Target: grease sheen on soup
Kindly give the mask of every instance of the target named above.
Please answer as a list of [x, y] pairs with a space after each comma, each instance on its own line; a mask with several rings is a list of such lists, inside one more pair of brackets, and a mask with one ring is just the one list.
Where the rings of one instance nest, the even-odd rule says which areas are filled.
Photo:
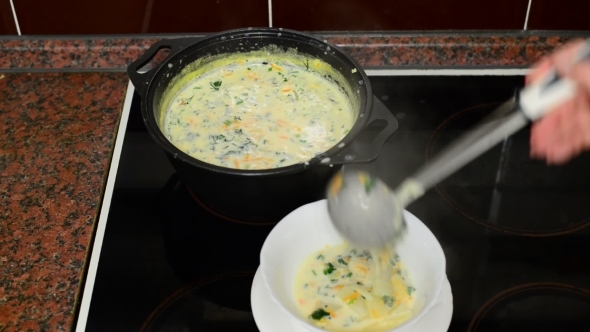
[[234, 61], [203, 73], [187, 84], [173, 97], [166, 111], [163, 124], [164, 134], [178, 148], [196, 159], [219, 166], [238, 169], [266, 169], [282, 167], [307, 161], [336, 145], [351, 129], [355, 116], [346, 93], [336, 83], [309, 68], [327, 66], [318, 60], [309, 62], [302, 66], [287, 60], [269, 61], [262, 57], [251, 57]]

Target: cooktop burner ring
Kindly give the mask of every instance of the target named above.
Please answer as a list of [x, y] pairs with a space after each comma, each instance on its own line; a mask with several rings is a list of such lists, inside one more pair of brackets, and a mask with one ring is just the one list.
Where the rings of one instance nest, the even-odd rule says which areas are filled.
[[[463, 216], [489, 229], [507, 234], [531, 237], [540, 237], [559, 236], [576, 232], [586, 228], [590, 225], [590, 217], [585, 218], [578, 221], [570, 222], [567, 226], [561, 227], [555, 227], [549, 230], [536, 230], [511, 227], [495, 224], [488, 219], [480, 216], [461, 205], [452, 196], [444, 187], [444, 179], [434, 187], [435, 190], [448, 205], [454, 210]], [[436, 127], [428, 139], [425, 156], [425, 162], [428, 162], [434, 154], [435, 146], [440, 135], [453, 122], [475, 111], [485, 108], [493, 109], [501, 104], [500, 102], [489, 103], [476, 105], [455, 113], [446, 119]], [[457, 173], [461, 172], [460, 169]]]
[[160, 316], [163, 313], [172, 305], [177, 301], [181, 299], [186, 295], [196, 289], [218, 281], [226, 279], [247, 278], [253, 278], [255, 274], [255, 271], [237, 271], [237, 272], [212, 275], [198, 279], [191, 283], [177, 290], [164, 299], [148, 316], [145, 320], [140, 329], [140, 332], [145, 332], [149, 331]]
[[254, 226], [269, 226], [276, 225], [279, 221], [265, 222], [252, 222], [240, 220], [221, 214], [216, 211], [208, 206], [203, 202], [192, 192], [188, 186], [184, 186], [194, 201], [201, 207], [209, 213], [213, 215], [218, 218], [231, 222], [245, 225]]
[[489, 313], [493, 310], [495, 306], [512, 297], [520, 295], [529, 292], [544, 291], [559, 292], [565, 295], [569, 294], [573, 296], [582, 297], [590, 303], [590, 290], [580, 287], [568, 284], [549, 282], [538, 282], [519, 285], [504, 290], [486, 301], [478, 310], [470, 322], [467, 331], [470, 332], [477, 332], [477, 329]]

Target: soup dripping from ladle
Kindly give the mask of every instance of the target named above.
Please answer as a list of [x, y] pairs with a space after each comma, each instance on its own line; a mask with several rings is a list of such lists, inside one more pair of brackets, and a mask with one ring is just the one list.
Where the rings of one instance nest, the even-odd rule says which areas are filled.
[[[367, 247], [380, 247], [393, 243], [405, 234], [406, 226], [403, 216], [404, 209], [436, 184], [455, 172], [509, 136], [515, 133], [530, 123], [538, 120], [567, 100], [575, 96], [577, 87], [575, 82], [559, 76], [555, 70], [550, 70], [545, 78], [520, 90], [518, 97], [504, 103], [477, 126], [452, 143], [427, 164], [406, 179], [396, 188], [392, 190], [377, 177], [366, 172], [352, 169], [344, 169], [335, 174], [327, 186], [327, 204], [330, 217], [334, 226], [344, 238], [353, 243]], [[573, 63], [590, 58], [590, 38], [575, 58]]]

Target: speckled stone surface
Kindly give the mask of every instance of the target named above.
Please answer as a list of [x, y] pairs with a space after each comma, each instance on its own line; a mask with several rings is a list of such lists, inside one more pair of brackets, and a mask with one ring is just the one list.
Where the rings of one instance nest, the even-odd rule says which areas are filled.
[[[443, 34], [439, 33], [423, 34], [346, 34], [342, 33], [316, 34], [316, 36], [341, 47], [362, 65], [367, 67], [390, 66], [430, 66], [435, 67], [483, 65], [492, 66], [528, 66], [554, 48], [572, 39], [590, 35], [590, 32], [582, 33], [541, 33], [537, 34], [516, 32], [497, 35], [489, 33], [457, 34]], [[123, 70], [154, 43], [165, 37], [159, 36], [137, 37], [126, 38], [102, 38], [96, 37], [57, 39], [32, 39], [25, 37], [18, 39], [0, 39], [0, 69], [88, 69]], [[193, 36], [197, 38], [207, 36], [201, 34]], [[167, 36], [164, 38], [173, 38], [181, 36]]]
[[529, 66], [553, 49], [578, 37], [570, 35], [553, 36], [549, 35], [542, 36], [516, 35], [507, 34], [502, 36], [484, 34], [480, 35], [396, 35], [364, 36], [334, 36], [326, 39], [342, 48], [365, 67], [380, 67], [384, 66], [403, 67], [444, 67], [487, 66], [501, 67], [512, 66]]
[[0, 331], [63, 331], [69, 329], [85, 260], [100, 202], [102, 189], [109, 163], [127, 82], [126, 74], [120, 73], [82, 73], [76, 74], [58, 73], [8, 74], [0, 74], [0, 132], [2, 136], [0, 143]]

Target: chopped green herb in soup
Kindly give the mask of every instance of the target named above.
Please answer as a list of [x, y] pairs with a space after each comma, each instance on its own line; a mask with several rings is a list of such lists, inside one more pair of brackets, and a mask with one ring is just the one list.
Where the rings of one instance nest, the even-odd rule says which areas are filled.
[[378, 332], [390, 330], [402, 324], [410, 318], [414, 302], [415, 289], [409, 285], [407, 273], [397, 254], [390, 248], [374, 250], [358, 250], [345, 243], [340, 245], [326, 248], [309, 255], [298, 270], [294, 287], [294, 296], [301, 314], [313, 324], [328, 331], [337, 332]]
[[167, 109], [163, 125], [165, 135], [178, 148], [196, 159], [219, 166], [240, 169], [265, 169], [281, 167], [307, 161], [334, 146], [348, 133], [355, 121], [349, 98], [337, 84], [316, 72], [309, 70], [313, 65], [322, 66], [322, 62], [316, 61], [303, 66], [287, 61], [268, 62], [258, 58], [245, 58], [204, 73], [191, 81], [175, 95]]

